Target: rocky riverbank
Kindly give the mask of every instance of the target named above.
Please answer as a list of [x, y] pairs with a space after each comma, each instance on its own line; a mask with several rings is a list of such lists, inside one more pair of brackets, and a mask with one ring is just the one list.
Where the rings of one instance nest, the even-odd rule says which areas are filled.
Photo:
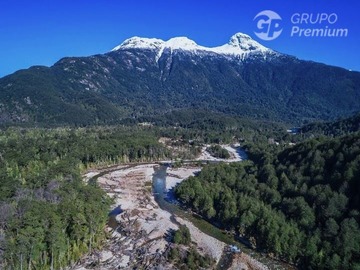
[[[167, 259], [168, 250], [171, 245], [168, 238], [169, 232], [178, 229], [180, 224], [185, 225], [190, 229], [191, 240], [200, 254], [209, 255], [218, 263], [227, 250], [226, 244], [202, 232], [188, 220], [181, 218], [161, 209], [156, 202], [152, 193], [152, 181], [155, 170], [158, 164], [143, 164], [131, 166], [120, 166], [114, 170], [99, 177], [97, 181], [101, 188], [105, 190], [110, 197], [114, 198], [115, 203], [113, 207], [112, 216], [106, 229], [109, 235], [108, 240], [101, 250], [93, 252], [81, 260], [73, 269], [79, 270], [94, 269], [131, 269], [135, 268], [158, 269], [174, 269], [174, 267]], [[172, 168], [167, 169], [166, 190], [170, 190], [178, 183], [200, 171], [201, 167], [186, 166], [188, 167]], [[242, 256], [231, 256], [230, 269], [269, 269], [246, 254]], [[100, 173], [93, 171], [84, 176], [84, 181]]]

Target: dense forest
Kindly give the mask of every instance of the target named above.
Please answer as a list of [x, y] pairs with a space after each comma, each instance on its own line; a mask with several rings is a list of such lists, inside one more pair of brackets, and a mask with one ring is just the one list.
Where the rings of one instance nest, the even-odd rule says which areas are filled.
[[85, 184], [81, 177], [81, 173], [88, 167], [124, 162], [145, 161], [163, 159], [167, 157], [168, 152], [157, 140], [154, 134], [150, 131], [139, 129], [118, 128], [58, 129], [27, 129], [12, 128], [0, 132], [0, 265], [0, 269], [60, 269], [79, 259], [82, 254], [100, 246], [104, 237], [104, 228], [111, 202], [104, 192], [93, 183]]
[[359, 131], [360, 129], [360, 114], [357, 114], [353, 116], [348, 118], [342, 119], [336, 121], [321, 123], [313, 123], [306, 125], [301, 128], [301, 132], [310, 135], [318, 135], [335, 136], [339, 136], [348, 134]]
[[281, 151], [263, 149], [261, 154], [258, 148], [249, 148], [251, 160], [234, 164], [209, 165], [202, 170], [200, 174], [181, 183], [176, 189], [176, 195], [183, 203], [205, 218], [247, 240], [255, 247], [275, 256], [295, 264], [304, 269], [360, 269], [360, 168], [360, 134], [356, 133], [345, 137], [333, 138], [320, 138], [307, 141]]
[[[105, 237], [104, 229], [111, 200], [95, 183], [85, 183], [80, 175], [89, 168], [129, 162], [144, 162], [180, 158], [193, 158], [204, 144], [210, 144], [214, 155], [226, 155], [223, 148], [215, 145], [224, 143], [241, 142], [248, 152], [251, 160], [239, 164], [208, 166], [196, 177], [186, 181], [176, 189], [177, 194], [184, 203], [209, 220], [249, 240], [251, 244], [285, 260], [310, 268], [329, 268], [356, 269], [359, 265], [359, 228], [360, 189], [356, 181], [359, 177], [359, 133], [333, 139], [322, 137], [288, 148], [289, 142], [306, 140], [307, 136], [286, 134], [284, 125], [270, 122], [257, 121], [202, 111], [183, 110], [167, 114], [162, 117], [127, 120], [124, 126], [75, 128], [30, 128], [10, 127], [0, 131], [0, 265], [1, 269], [58, 269], [75, 262], [86, 252], [100, 248]], [[191, 250], [182, 253], [181, 260], [177, 260], [178, 247], [174, 246], [168, 256], [175, 264], [197, 266], [209, 263]], [[169, 144], [160, 143], [158, 138], [166, 138]], [[177, 231], [174, 241], [178, 244], [179, 235]]]

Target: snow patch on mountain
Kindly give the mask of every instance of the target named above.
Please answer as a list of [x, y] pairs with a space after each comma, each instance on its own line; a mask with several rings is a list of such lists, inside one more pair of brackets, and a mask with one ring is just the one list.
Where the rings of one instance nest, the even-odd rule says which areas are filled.
[[242, 33], [238, 33], [234, 35], [233, 35], [228, 43], [224, 45], [218, 47], [212, 48], [213, 51], [218, 53], [221, 54], [228, 54], [235, 55], [253, 52], [261, 52], [259, 53], [274, 52], [270, 49], [265, 47], [251, 38], [250, 36]]
[[115, 47], [112, 51], [116, 51], [121, 49], [130, 48], [149, 49], [157, 49], [161, 48], [164, 42], [163, 40], [154, 38], [143, 38], [135, 36], [136, 37], [134, 37], [127, 39], [121, 44]]
[[220, 54], [224, 55], [237, 56], [244, 58], [248, 55], [259, 54], [266, 56], [267, 53], [276, 53], [272, 50], [265, 47], [253, 39], [248, 35], [241, 33], [237, 33], [231, 37], [229, 43], [216, 47], [207, 47], [196, 44], [196, 42], [186, 37], [178, 37], [172, 38], [167, 41], [154, 38], [149, 38], [133, 37], [126, 40], [120, 45], [115, 47], [112, 51], [131, 49], [148, 49], [157, 51], [156, 62], [161, 56], [166, 48], [172, 52], [178, 50], [187, 51], [193, 53], [202, 53], [204, 52]]

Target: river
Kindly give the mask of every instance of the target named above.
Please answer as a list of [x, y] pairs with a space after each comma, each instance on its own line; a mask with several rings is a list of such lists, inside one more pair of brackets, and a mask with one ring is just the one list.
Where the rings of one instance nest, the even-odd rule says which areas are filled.
[[167, 191], [166, 188], [167, 166], [160, 166], [155, 172], [153, 176], [153, 193], [155, 200], [162, 209], [172, 214], [188, 220], [204, 233], [213, 237], [229, 245], [235, 245], [241, 249], [241, 250], [270, 268], [271, 269], [294, 269], [294, 267], [282, 262], [268, 257], [264, 254], [260, 252], [250, 248], [244, 244], [240, 242], [235, 240], [234, 237], [228, 234], [224, 231], [211, 224], [198, 216], [183, 210], [176, 204], [170, 202], [170, 201], [175, 202], [171, 199], [173, 199], [172, 191]]
[[[161, 209], [171, 214], [170, 222], [178, 223], [174, 217], [177, 216], [190, 222], [202, 232], [228, 245], [235, 245], [240, 248], [243, 252], [272, 269], [294, 269], [294, 267], [268, 257], [264, 254], [260, 252], [250, 248], [244, 244], [238, 241], [231, 235], [220, 229], [198, 216], [184, 210], [177, 204], [175, 202], [173, 194], [166, 189], [167, 185], [167, 173], [168, 167], [172, 165], [169, 163], [166, 165], [158, 162], [159, 166], [154, 167], [155, 171], [152, 175], [152, 191], [154, 199]], [[151, 165], [154, 166], [154, 163], [150, 164], [142, 164], [134, 164], [124, 165], [121, 167], [108, 168], [95, 176], [90, 178], [89, 182], [97, 181], [97, 178], [108, 174], [125, 170], [129, 170], [134, 173], [141, 166]], [[110, 214], [109, 226], [116, 228], [117, 224], [115, 217], [117, 215], [122, 211], [121, 208], [115, 208]], [[246, 154], [239, 147], [237, 150], [237, 159], [232, 161], [240, 161], [247, 158]], [[206, 162], [217, 163], [217, 160], [201, 160], [191, 161], [189, 160], [184, 163], [189, 164], [201, 162]], [[221, 260], [221, 262], [226, 260], [226, 256], [230, 256], [225, 254]], [[185, 164], [183, 169], [189, 169]]]

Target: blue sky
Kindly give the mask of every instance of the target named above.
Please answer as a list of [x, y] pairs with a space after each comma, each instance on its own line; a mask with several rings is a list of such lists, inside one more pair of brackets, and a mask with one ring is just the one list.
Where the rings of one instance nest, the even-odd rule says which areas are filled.
[[[84, 1], [48, 0], [30, 1], [2, 0], [0, 4], [0, 77], [33, 65], [52, 65], [64, 56], [85, 56], [107, 52], [127, 38], [134, 36], [155, 37], [166, 40], [175, 36], [186, 36], [203, 46], [217, 46], [226, 43], [234, 33], [241, 32], [248, 34], [265, 46], [281, 52], [297, 56], [301, 59], [312, 60], [349, 69], [360, 71], [360, 24], [359, 20], [360, 2], [354, 1], [324, 0], [266, 0], [244, 1], [240, 0], [176, 1], [137, 1], [121, 0], [96, 1], [90, 0]], [[290, 20], [293, 13], [336, 14], [337, 20], [331, 27], [348, 29], [348, 37], [291, 37], [290, 33], [293, 26]], [[256, 24], [253, 20], [256, 14], [264, 10], [273, 10], [282, 17], [281, 26], [283, 31], [277, 39], [270, 41], [263, 41], [255, 36]], [[305, 28], [325, 27], [326, 23], [314, 25], [300, 25]]]

